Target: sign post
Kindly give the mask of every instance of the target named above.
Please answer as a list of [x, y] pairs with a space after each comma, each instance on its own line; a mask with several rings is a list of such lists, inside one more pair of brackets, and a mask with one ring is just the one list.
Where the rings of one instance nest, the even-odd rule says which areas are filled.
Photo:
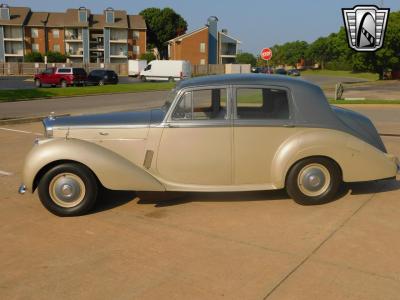
[[270, 70], [269, 61], [272, 57], [272, 50], [269, 48], [265, 48], [263, 49], [262, 49], [261, 53], [261, 57], [262, 59], [267, 61], [268, 71], [269, 74]]

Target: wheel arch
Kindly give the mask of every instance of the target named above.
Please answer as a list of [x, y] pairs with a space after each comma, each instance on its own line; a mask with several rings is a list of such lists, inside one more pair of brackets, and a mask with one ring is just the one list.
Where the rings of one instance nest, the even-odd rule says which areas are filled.
[[34, 191], [42, 175], [56, 165], [67, 162], [77, 163], [85, 166], [90, 169], [98, 180], [105, 188], [113, 190], [129, 190], [152, 191], [165, 191], [164, 186], [153, 176], [145, 170], [115, 152], [93, 143], [87, 141], [74, 139], [51, 139], [33, 147], [26, 159], [23, 171], [23, 182], [26, 186], [28, 191]]
[[59, 160], [53, 161], [43, 166], [36, 174], [33, 180], [32, 185], [32, 192], [34, 192], [37, 188], [41, 178], [51, 169], [57, 166], [68, 163], [81, 165], [85, 167], [92, 172], [92, 173], [96, 179], [96, 180], [102, 187], [102, 184], [95, 173], [91, 169], [91, 168], [84, 164], [78, 161], [74, 160], [71, 160], [65, 159], [63, 160]]

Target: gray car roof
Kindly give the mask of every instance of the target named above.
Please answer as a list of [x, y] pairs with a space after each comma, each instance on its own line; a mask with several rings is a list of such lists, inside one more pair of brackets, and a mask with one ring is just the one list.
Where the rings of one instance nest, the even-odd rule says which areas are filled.
[[366, 117], [360, 114], [350, 111], [346, 111], [338, 109], [333, 109], [329, 103], [324, 93], [319, 86], [300, 79], [296, 79], [283, 75], [247, 74], [230, 74], [228, 75], [218, 75], [199, 77], [181, 81], [176, 88], [178, 90], [184, 88], [211, 86], [232, 85], [248, 85], [261, 86], [259, 85], [281, 87], [289, 89], [292, 106], [290, 122], [295, 126], [318, 128], [327, 128], [346, 132], [355, 136], [361, 139], [383, 151], [386, 151], [383, 144], [370, 120]]

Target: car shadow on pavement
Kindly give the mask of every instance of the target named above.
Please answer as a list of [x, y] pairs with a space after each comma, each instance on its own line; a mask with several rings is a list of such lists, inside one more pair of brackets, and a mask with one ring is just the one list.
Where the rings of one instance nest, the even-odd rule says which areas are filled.
[[366, 182], [350, 183], [346, 184], [346, 188], [350, 191], [351, 195], [370, 194], [381, 193], [400, 190], [400, 180], [389, 179], [385, 180]]
[[136, 198], [136, 192], [132, 191], [116, 191], [112, 190], [102, 189], [99, 193], [99, 195], [94, 210], [90, 213], [93, 214], [113, 209], [114, 208], [124, 205], [130, 202]]
[[156, 207], [165, 207], [185, 204], [192, 202], [245, 202], [258, 201], [281, 200], [288, 200], [289, 198], [285, 190], [276, 190], [272, 191], [262, 191], [240, 192], [137, 192], [138, 204], [147, 205], [153, 205]]
[[[104, 189], [99, 194], [98, 201], [93, 212], [93, 214], [112, 209], [126, 204], [137, 199], [137, 204], [142, 205], [154, 205], [154, 207], [166, 207], [180, 205], [193, 202], [242, 202], [265, 201], [277, 201], [281, 200], [292, 201], [285, 190], [256, 191], [244, 192], [145, 192], [123, 191], [115, 191]], [[343, 185], [337, 195], [332, 201], [337, 201], [348, 194], [353, 195], [381, 193], [400, 190], [400, 181], [393, 180], [374, 181], [370, 182], [350, 183]]]

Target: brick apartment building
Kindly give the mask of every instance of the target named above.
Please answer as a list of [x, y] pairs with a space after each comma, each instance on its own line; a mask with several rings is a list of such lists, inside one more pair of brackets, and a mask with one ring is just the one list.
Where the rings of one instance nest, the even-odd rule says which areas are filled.
[[43, 54], [49, 51], [59, 52], [66, 55], [70, 62], [89, 63], [123, 63], [130, 59], [135, 59], [146, 52], [146, 23], [140, 15], [128, 15], [126, 11], [107, 8], [103, 14], [91, 14], [89, 9], [82, 7], [78, 9], [68, 9], [64, 12], [34, 12], [28, 7], [9, 7], [5, 5], [0, 5], [0, 62], [22, 62], [25, 54], [32, 52], [39, 52]]
[[180, 36], [168, 41], [168, 55], [169, 59], [178, 60], [189, 60], [193, 65], [216, 64], [226, 64], [234, 62], [239, 49], [240, 41], [228, 35], [226, 28], [219, 32], [217, 27], [218, 19], [217, 17], [209, 17], [207, 24], [203, 27]]

